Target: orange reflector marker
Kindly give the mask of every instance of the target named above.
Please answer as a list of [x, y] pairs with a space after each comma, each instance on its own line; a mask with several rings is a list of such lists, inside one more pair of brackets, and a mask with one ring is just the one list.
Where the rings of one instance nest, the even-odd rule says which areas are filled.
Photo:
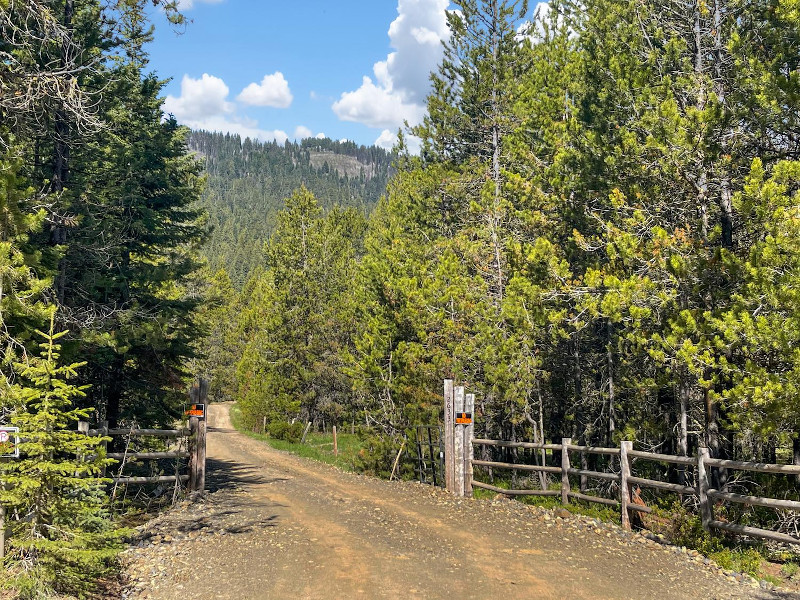
[[456, 413], [455, 423], [464, 425], [468, 424], [472, 424], [473, 420], [472, 419], [472, 413], [467, 413], [464, 412], [460, 413]]
[[185, 414], [190, 417], [197, 417], [204, 418], [205, 414], [205, 404], [191, 404], [189, 409], [185, 410]]

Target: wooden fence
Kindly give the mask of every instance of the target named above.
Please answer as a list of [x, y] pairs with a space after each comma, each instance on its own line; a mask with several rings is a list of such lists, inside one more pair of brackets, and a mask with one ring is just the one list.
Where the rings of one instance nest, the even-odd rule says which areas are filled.
[[[444, 385], [445, 407], [445, 463], [448, 468], [446, 480], [448, 490], [459, 496], [471, 496], [475, 487], [502, 494], [516, 496], [527, 495], [560, 497], [563, 505], [574, 499], [620, 508], [623, 528], [630, 529], [630, 511], [650, 513], [652, 508], [633, 501], [631, 494], [632, 486], [696, 497], [703, 527], [707, 530], [713, 529], [790, 544], [800, 544], [800, 539], [784, 533], [722, 521], [714, 518], [714, 503], [719, 501], [784, 510], [800, 511], [800, 501], [743, 495], [713, 488], [710, 469], [725, 469], [798, 476], [800, 472], [800, 466], [739, 461], [711, 458], [707, 448], [700, 448], [697, 456], [680, 456], [634, 450], [632, 441], [623, 441], [618, 448], [593, 447], [573, 444], [571, 438], [563, 438], [561, 444], [475, 439], [473, 435], [472, 412], [475, 397], [464, 393], [464, 387], [454, 387], [452, 380], [446, 380]], [[473, 479], [474, 467], [489, 469], [545, 473], [560, 476], [560, 489], [506, 489]], [[560, 466], [546, 465], [543, 455], [540, 464], [526, 464], [474, 459], [472, 450], [475, 446], [560, 452]], [[685, 475], [687, 467], [695, 470], [696, 485], [686, 485], [636, 476], [633, 469], [637, 461], [648, 461], [679, 466]], [[582, 482], [591, 479], [615, 482], [618, 487], [618, 498], [606, 498], [572, 490], [569, 476], [579, 476]], [[618, 471], [595, 471], [584, 468], [573, 468], [569, 453], [609, 456], [618, 461]], [[458, 423], [457, 414], [463, 415], [462, 424]]]
[[[188, 491], [203, 491], [205, 486], [205, 449], [206, 427], [205, 420], [193, 416], [189, 421], [189, 428], [171, 429], [143, 429], [138, 427], [109, 429], [105, 422], [97, 429], [89, 429], [87, 422], [79, 422], [78, 429], [89, 436], [120, 437], [126, 438], [126, 449], [122, 452], [110, 452], [105, 455], [114, 460], [120, 465], [117, 475], [108, 477], [116, 484], [188, 483]], [[125, 466], [136, 460], [158, 460], [161, 459], [176, 459], [176, 471], [174, 475], [140, 476], [132, 476], [122, 475]], [[131, 451], [127, 449], [132, 439], [144, 437], [183, 440], [179, 445], [179, 449], [159, 452], [143, 451]], [[179, 459], [188, 459], [187, 472], [180, 473]]]
[[[192, 385], [189, 396], [193, 408], [199, 407], [203, 416], [189, 416], [189, 428], [171, 429], [144, 429], [136, 427], [109, 429], [106, 421], [97, 429], [89, 429], [89, 423], [82, 421], [78, 423], [78, 430], [88, 435], [108, 437], [121, 436], [126, 438], [125, 451], [106, 453], [108, 458], [116, 460], [120, 466], [117, 475], [111, 477], [115, 485], [121, 484], [188, 483], [188, 490], [203, 492], [205, 488], [206, 444], [206, 420], [205, 409], [207, 405], [208, 381], [201, 379]], [[141, 476], [123, 476], [122, 473], [129, 460], [158, 460], [161, 459], [174, 459], [176, 463], [175, 475]], [[131, 440], [138, 437], [151, 437], [173, 439], [183, 439], [185, 443], [179, 444], [179, 449], [159, 452], [132, 452], [128, 450]], [[189, 458], [186, 473], [180, 473], [179, 460]], [[107, 442], [102, 445], [107, 448]]]
[[[486, 446], [548, 450], [561, 453], [561, 466], [531, 465], [479, 460], [471, 460], [471, 466], [478, 467], [559, 474], [561, 479], [560, 490], [527, 489], [508, 490], [473, 479], [471, 486], [509, 495], [560, 496], [562, 503], [567, 504], [571, 498], [620, 508], [623, 527], [630, 530], [630, 511], [652, 512], [652, 508], [631, 502], [630, 488], [635, 486], [697, 497], [703, 527], [785, 543], [800, 544], [800, 539], [783, 533], [716, 520], [713, 515], [714, 500], [787, 510], [800, 511], [800, 501], [742, 495], [711, 488], [709, 467], [791, 475], [800, 475], [800, 466], [737, 461], [710, 458], [706, 448], [701, 448], [697, 457], [670, 455], [634, 450], [632, 441], [623, 441], [618, 449], [575, 445], [570, 438], [563, 438], [561, 444], [548, 444], [478, 439], [471, 439], [473, 446]], [[697, 485], [690, 486], [634, 476], [632, 469], [637, 459], [693, 467], [696, 471]], [[617, 482], [619, 489], [619, 499], [599, 497], [571, 490], [570, 475]], [[573, 468], [570, 461], [570, 452], [616, 456], [619, 461], [619, 472], [595, 471]]]

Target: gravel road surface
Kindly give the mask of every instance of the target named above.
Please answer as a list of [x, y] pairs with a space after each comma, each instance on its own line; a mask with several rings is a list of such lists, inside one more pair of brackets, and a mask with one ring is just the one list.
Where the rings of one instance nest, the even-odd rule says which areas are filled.
[[186, 502], [144, 526], [133, 546], [124, 555], [127, 586], [121, 596], [133, 600], [207, 600], [424, 598], [473, 599], [680, 599], [799, 598], [788, 593], [762, 589], [758, 583], [723, 573], [690, 552], [661, 545], [636, 534], [625, 534], [617, 527], [582, 517], [557, 517], [555, 512], [505, 500], [455, 499], [441, 490], [410, 482], [389, 482], [339, 470], [274, 449], [235, 431], [230, 423], [227, 404], [209, 406], [208, 464], [210, 493], [198, 501]]

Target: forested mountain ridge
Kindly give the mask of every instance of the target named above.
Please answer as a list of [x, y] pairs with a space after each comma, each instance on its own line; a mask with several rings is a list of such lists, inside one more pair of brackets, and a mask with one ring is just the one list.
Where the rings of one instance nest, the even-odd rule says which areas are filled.
[[[683, 6], [669, 0], [642, 4], [622, 0], [550, 1], [549, 12], [533, 23], [529, 4], [523, 0], [462, 0], [447, 16], [451, 32], [440, 68], [433, 74], [425, 121], [409, 132], [422, 141], [419, 156], [401, 152], [386, 195], [371, 214], [362, 240], [341, 238], [332, 249], [331, 236], [343, 233], [335, 218], [329, 223], [313, 200], [301, 193], [282, 217], [283, 234], [270, 241], [271, 261], [261, 279], [243, 290], [228, 320], [244, 315], [233, 338], [240, 343], [216, 376], [241, 404], [244, 421], [254, 427], [275, 423], [275, 435], [286, 421], [360, 422], [377, 435], [367, 458], [376, 470], [388, 473], [405, 435], [415, 426], [438, 422], [442, 378], [457, 379], [476, 392], [476, 429], [482, 437], [505, 440], [574, 438], [584, 445], [607, 446], [626, 440], [686, 457], [705, 446], [713, 457], [775, 462], [779, 453], [800, 463], [800, 352], [800, 215], [800, 124], [797, 43], [797, 2], [716, 0]], [[292, 236], [312, 222], [319, 233], [314, 246], [291, 244]], [[305, 311], [318, 319], [313, 329], [301, 330], [295, 316]], [[343, 287], [330, 276], [336, 271], [355, 283]], [[721, 470], [714, 485], [726, 484]]]
[[200, 204], [208, 211], [212, 235], [203, 252], [213, 272], [224, 267], [236, 286], [240, 287], [257, 266], [264, 262], [263, 245], [275, 228], [277, 212], [283, 208], [285, 199], [303, 185], [322, 201], [323, 208], [327, 210], [335, 206], [354, 208], [366, 216], [384, 192], [391, 174], [392, 154], [376, 146], [359, 146], [349, 141], [341, 142], [328, 139], [307, 139], [297, 143], [259, 142], [236, 135], [195, 131], [188, 138], [189, 147], [204, 166], [209, 180]]

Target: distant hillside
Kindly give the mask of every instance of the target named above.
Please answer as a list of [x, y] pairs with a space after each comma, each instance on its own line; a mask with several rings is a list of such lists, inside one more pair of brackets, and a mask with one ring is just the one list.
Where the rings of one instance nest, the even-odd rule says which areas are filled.
[[392, 155], [379, 147], [358, 146], [351, 142], [339, 142], [328, 139], [310, 139], [297, 143], [260, 143], [234, 135], [197, 131], [190, 134], [189, 147], [204, 162], [209, 181], [202, 202], [208, 211], [214, 232], [203, 252], [214, 270], [224, 266], [237, 286], [241, 285], [255, 268], [262, 263], [262, 249], [274, 226], [276, 213], [283, 207], [283, 200], [303, 184], [314, 193], [326, 209], [336, 205], [352, 206], [368, 213], [384, 192], [391, 173]]

